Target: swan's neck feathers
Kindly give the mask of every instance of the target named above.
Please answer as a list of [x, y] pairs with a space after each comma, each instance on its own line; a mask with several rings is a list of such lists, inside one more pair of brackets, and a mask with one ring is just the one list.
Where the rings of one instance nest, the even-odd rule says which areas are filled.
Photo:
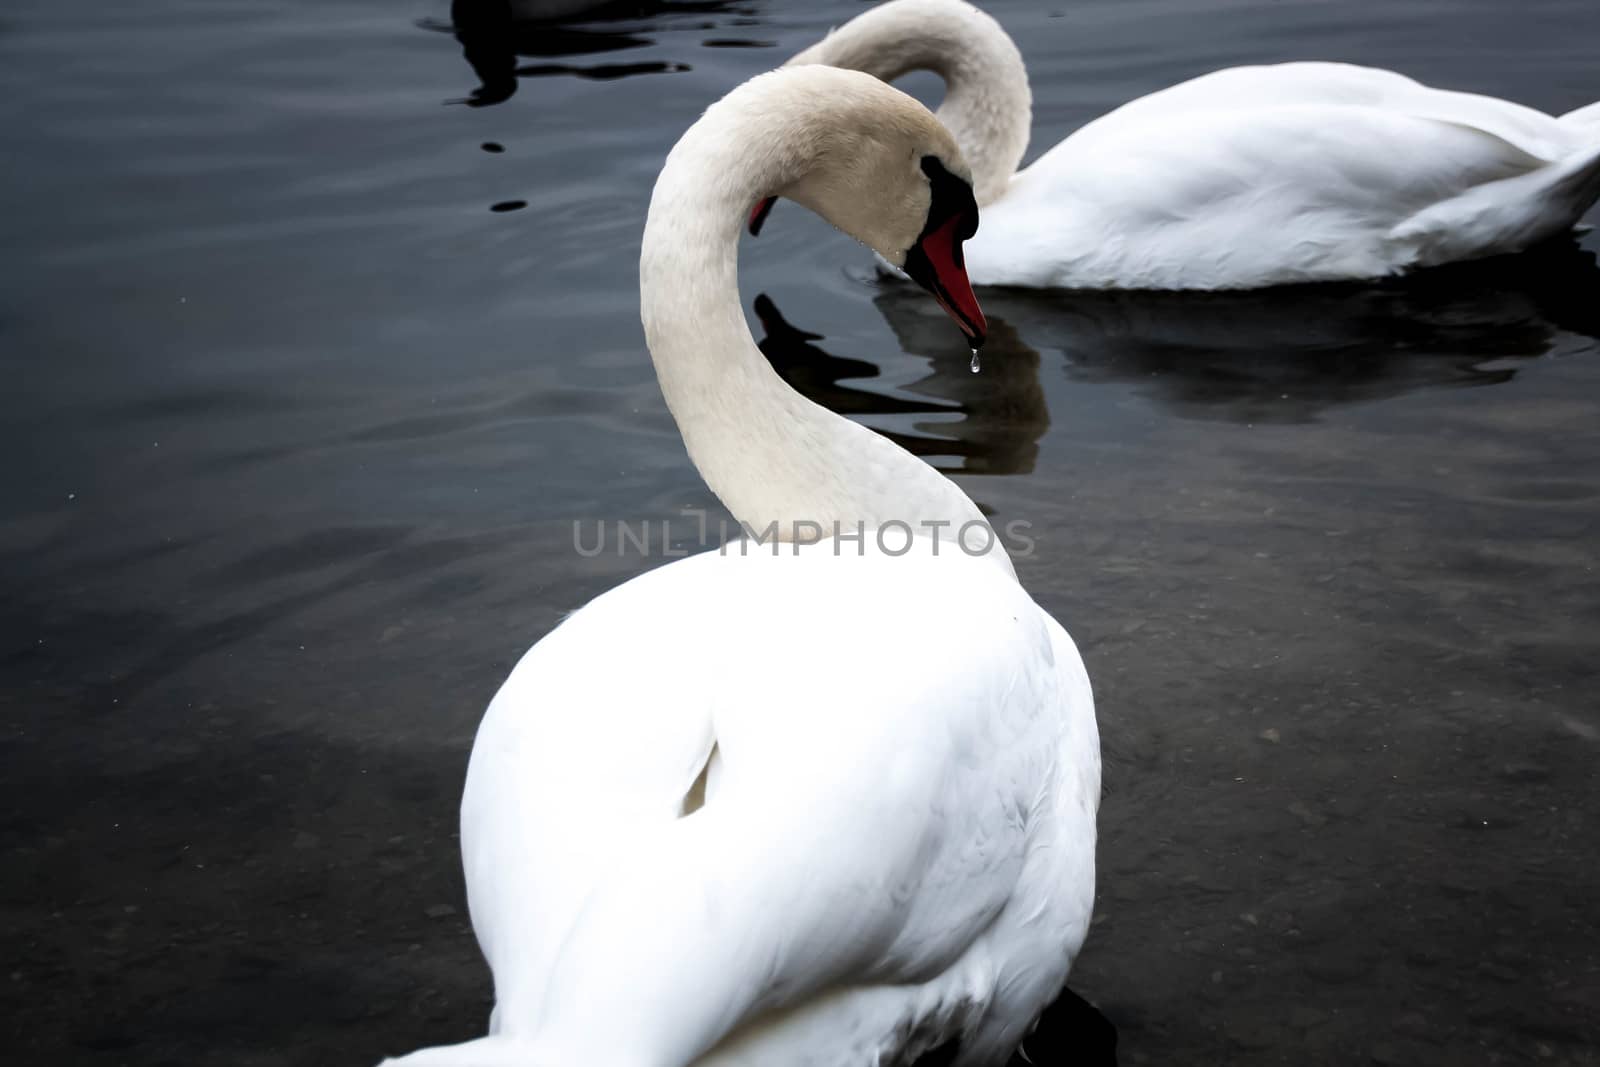
[[985, 521], [975, 504], [949, 480], [892, 442], [804, 398], [781, 380], [758, 349], [745, 319], [737, 287], [737, 247], [742, 222], [757, 199], [784, 190], [800, 197], [819, 156], [838, 147], [824, 145], [828, 119], [813, 106], [784, 106], [783, 100], [751, 101], [764, 79], [759, 78], [710, 109], [670, 153], [652, 195], [641, 251], [641, 316], [660, 385], [694, 464], [710, 487], [738, 521], [760, 534], [776, 524], [779, 541], [805, 541], [901, 522], [923, 534], [927, 523], [949, 523], [941, 538], [950, 538], [966, 523]]
[[1031, 93], [1024, 61], [1014, 42], [991, 16], [962, 0], [892, 0], [860, 15], [790, 61], [789, 65], [822, 64], [867, 72], [888, 82], [916, 70], [930, 70], [946, 81], [946, 96], [936, 115], [955, 138], [973, 171], [975, 197], [981, 208], [1002, 197], [1026, 150], [1031, 130]]

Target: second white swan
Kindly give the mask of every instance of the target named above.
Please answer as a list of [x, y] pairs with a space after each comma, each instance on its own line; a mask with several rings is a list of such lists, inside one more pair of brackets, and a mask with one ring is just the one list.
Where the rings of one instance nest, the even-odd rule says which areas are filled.
[[789, 61], [862, 70], [889, 81], [913, 70], [931, 70], [946, 80], [947, 96], [938, 112], [971, 163], [985, 226], [967, 248], [969, 274], [975, 283], [1060, 288], [1217, 289], [1383, 277], [1442, 263], [1520, 251], [1571, 229], [1600, 196], [1600, 103], [1557, 118], [1502, 99], [1430, 88], [1394, 72], [1334, 63], [1306, 62], [1224, 69], [1135, 100], [1080, 128], [1019, 173], [1031, 129], [1031, 93], [1020, 51], [994, 19], [963, 0], [890, 0], [853, 19]]

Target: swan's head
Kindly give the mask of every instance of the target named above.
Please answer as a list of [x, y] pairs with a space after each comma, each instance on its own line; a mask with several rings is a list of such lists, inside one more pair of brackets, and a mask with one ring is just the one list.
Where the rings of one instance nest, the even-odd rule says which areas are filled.
[[917, 100], [865, 74], [826, 67], [811, 66], [781, 70], [762, 77], [798, 91], [785, 95], [789, 113], [771, 117], [786, 125], [795, 141], [789, 147], [806, 161], [798, 176], [760, 196], [749, 216], [750, 231], [758, 233], [776, 197], [783, 196], [807, 207], [902, 270], [935, 297], [976, 349], [986, 337], [986, 322], [966, 274], [962, 245], [978, 228], [978, 214], [970, 170], [948, 131]]

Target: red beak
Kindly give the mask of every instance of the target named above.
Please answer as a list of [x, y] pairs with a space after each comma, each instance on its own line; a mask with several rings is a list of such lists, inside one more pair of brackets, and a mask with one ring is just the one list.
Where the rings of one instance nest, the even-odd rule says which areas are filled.
[[758, 235], [767, 217], [771, 211], [776, 201], [777, 197], [767, 197], [758, 201], [751, 210], [748, 220], [748, 229], [751, 235]]
[[[966, 272], [962, 252], [962, 241], [972, 233], [975, 224], [965, 215], [953, 215], [941, 225], [924, 234], [907, 255], [905, 270], [911, 278], [930, 292], [961, 329], [974, 349], [980, 347], [986, 338], [987, 324]], [[748, 230], [753, 235], [758, 235], [777, 198], [767, 197], [756, 201], [748, 217]]]
[[961, 329], [974, 349], [982, 346], [987, 334], [986, 319], [974, 293], [964, 265], [961, 240], [972, 231], [961, 232], [965, 221], [961, 216], [953, 216], [921, 238], [908, 254], [905, 267], [907, 274], [930, 292]]

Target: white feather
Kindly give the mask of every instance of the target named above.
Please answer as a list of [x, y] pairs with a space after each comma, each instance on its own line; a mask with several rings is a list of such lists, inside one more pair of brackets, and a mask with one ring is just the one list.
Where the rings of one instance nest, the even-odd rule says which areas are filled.
[[[925, 229], [931, 194], [918, 160], [933, 154], [955, 175], [966, 170], [948, 133], [915, 101], [862, 74], [817, 67], [757, 77], [711, 108], [670, 154], [654, 193], [641, 256], [641, 312], [664, 392], [699, 470], [737, 517], [759, 529], [776, 523], [784, 542], [686, 558], [641, 575], [578, 610], [528, 652], [490, 704], [475, 742], [462, 805], [462, 851], [474, 928], [494, 976], [496, 1003], [488, 1037], [395, 1060], [407, 1066], [640, 1067], [896, 1067], [954, 1040], [964, 1067], [1001, 1064], [1061, 986], [1086, 933], [1092, 908], [1100, 762], [1092, 698], [1081, 658], [1065, 632], [1026, 595], [1002, 549], [968, 556], [955, 533], [965, 523], [992, 534], [969, 497], [905, 451], [789, 391], [759, 353], [740, 312], [734, 255], [740, 221], [758, 197], [793, 189], [883, 253], [902, 255]], [[801, 520], [864, 537], [796, 545]], [[940, 523], [941, 538], [874, 535], [895, 523]]]
[[982, 209], [980, 231], [966, 245], [968, 271], [974, 283], [1067, 288], [1218, 289], [1382, 277], [1430, 265], [1520, 251], [1573, 228], [1600, 193], [1600, 103], [1558, 118], [1504, 100], [1430, 88], [1396, 73], [1335, 63], [1291, 63], [1220, 70], [1135, 100], [1084, 126], [1016, 174], [1032, 116], [1022, 56], [996, 21], [961, 0], [892, 0], [865, 13], [790, 61], [853, 67], [888, 79], [924, 67], [945, 76], [949, 94], [940, 111], [973, 166]]

